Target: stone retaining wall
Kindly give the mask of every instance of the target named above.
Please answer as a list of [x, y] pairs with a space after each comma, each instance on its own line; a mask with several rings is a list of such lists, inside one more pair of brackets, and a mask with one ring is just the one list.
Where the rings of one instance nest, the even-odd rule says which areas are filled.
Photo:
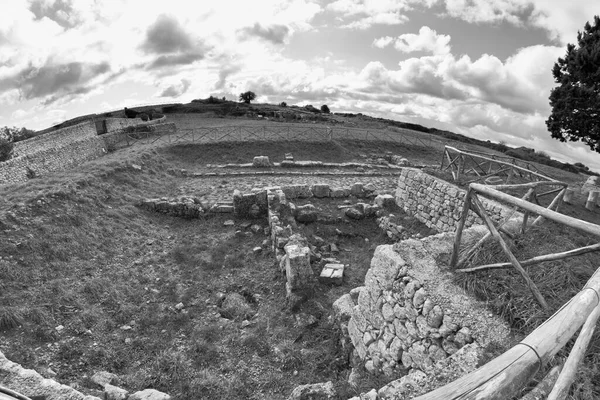
[[[412, 215], [427, 226], [440, 232], [454, 232], [458, 224], [464, 203], [466, 191], [450, 183], [434, 177], [414, 168], [404, 168], [400, 173], [396, 195], [396, 202], [407, 214]], [[510, 208], [495, 201], [481, 198], [483, 205], [492, 219], [497, 222], [510, 212]], [[483, 224], [482, 220], [470, 210], [466, 222], [466, 227]]]
[[[5, 184], [24, 182], [31, 178], [43, 175], [49, 172], [61, 171], [105, 155], [110, 144], [120, 140], [122, 132], [118, 131], [101, 136], [97, 136], [94, 124], [89, 121], [87, 122], [29, 139], [15, 144], [18, 151], [14, 154], [19, 155], [5, 162], [0, 163], [0, 185]], [[161, 124], [151, 125], [151, 133], [156, 134], [161, 134], [166, 130], [173, 129], [175, 124]], [[127, 123], [132, 124], [138, 121], [145, 124], [146, 123], [138, 119]]]
[[106, 153], [105, 144], [99, 137], [90, 137], [85, 139], [68, 143], [60, 148], [55, 148], [51, 147], [26, 155], [11, 159], [6, 162], [0, 164], [0, 184], [6, 184], [24, 182], [33, 177], [39, 176], [47, 173], [67, 169], [87, 161], [100, 157]]
[[[407, 371], [420, 371], [426, 373], [433, 369], [435, 365], [456, 353], [467, 344], [473, 343], [472, 350], [477, 352], [491, 344], [503, 346], [510, 332], [506, 323], [489, 311], [484, 304], [475, 300], [453, 283], [451, 273], [443, 267], [441, 260], [447, 259], [452, 252], [453, 235], [445, 233], [418, 240], [405, 240], [396, 244], [379, 246], [376, 250], [365, 279], [365, 286], [353, 290], [336, 301], [334, 307], [347, 323], [347, 330], [357, 355], [368, 370], [390, 376]], [[465, 239], [478, 237], [486, 232], [484, 227], [476, 227], [465, 230]]]

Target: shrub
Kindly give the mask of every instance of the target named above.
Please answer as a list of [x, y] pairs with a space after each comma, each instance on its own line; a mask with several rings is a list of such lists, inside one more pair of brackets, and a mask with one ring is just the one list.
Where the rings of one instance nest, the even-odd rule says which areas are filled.
[[149, 119], [149, 118], [148, 114], [144, 113], [140, 113], [142, 114], [139, 114], [139, 116], [142, 120], [143, 121], [148, 121]]
[[28, 179], [32, 179], [36, 177], [37, 175], [37, 174], [34, 170], [29, 167], [27, 167], [26, 170], [26, 175]]
[[10, 159], [12, 155], [13, 151], [14, 144], [8, 140], [3, 138], [0, 138], [0, 162], [6, 161]]
[[328, 106], [326, 105], [322, 105], [321, 108], [321, 112], [324, 113], [330, 114], [330, 110]]
[[278, 105], [281, 107], [287, 107], [287, 103], [286, 102], [282, 102]]

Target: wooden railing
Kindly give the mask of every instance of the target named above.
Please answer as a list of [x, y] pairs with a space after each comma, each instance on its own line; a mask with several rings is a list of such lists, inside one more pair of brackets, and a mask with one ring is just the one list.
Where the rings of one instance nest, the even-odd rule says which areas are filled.
[[540, 181], [555, 181], [552, 177], [542, 173], [531, 163], [504, 156], [499, 156], [480, 152], [460, 150], [449, 146], [445, 146], [440, 166], [440, 170], [450, 170], [452, 174], [454, 181], [458, 181], [463, 174], [477, 177], [465, 183], [482, 181], [507, 184], [514, 180], [527, 181], [531, 182]]
[[[547, 398], [553, 400], [561, 400], [565, 398], [573, 381], [579, 363], [582, 359], [600, 315], [600, 267], [593, 275], [582, 290], [553, 315], [518, 344], [475, 371], [449, 384], [417, 398], [418, 400], [481, 399], [509, 399], [515, 396], [525, 385], [571, 338], [582, 327], [580, 333], [561, 371], [553, 369], [537, 389], [545, 394], [539, 397], [527, 396], [523, 398]], [[568, 185], [555, 181], [542, 181], [519, 185], [504, 185], [490, 186], [474, 183], [469, 185], [456, 234], [450, 268], [455, 268], [465, 262], [474, 249], [469, 250], [464, 259], [458, 260], [462, 234], [469, 210], [474, 211], [484, 222], [489, 231], [475, 246], [479, 246], [490, 236], [499, 242], [510, 263], [493, 264], [455, 271], [466, 273], [492, 268], [506, 268], [512, 266], [522, 275], [537, 300], [544, 308], [548, 307], [542, 295], [522, 266], [547, 261], [556, 260], [600, 250], [600, 243], [574, 250], [537, 257], [521, 262], [513, 255], [500, 233], [511, 234], [502, 227], [519, 209], [524, 211], [521, 229], [525, 230], [530, 227], [539, 224], [545, 219], [551, 220], [596, 236], [600, 238], [600, 226], [561, 214], [557, 210]], [[513, 205], [512, 213], [496, 225], [487, 214], [480, 200], [479, 195]], [[545, 185], [559, 186], [558, 193], [547, 208], [529, 202], [536, 189]], [[516, 198], [499, 190], [518, 188], [529, 189], [523, 198]], [[531, 213], [538, 216], [530, 225], [528, 220]]]

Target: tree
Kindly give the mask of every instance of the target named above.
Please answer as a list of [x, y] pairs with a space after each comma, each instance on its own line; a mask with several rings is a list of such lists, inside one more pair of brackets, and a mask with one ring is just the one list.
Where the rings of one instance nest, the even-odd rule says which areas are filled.
[[328, 106], [326, 105], [322, 105], [321, 108], [321, 112], [324, 113], [329, 114], [330, 112], [330, 110]]
[[0, 162], [2, 162], [6, 161], [11, 158], [14, 144], [10, 141], [4, 138], [0, 138]]
[[600, 17], [595, 15], [593, 27], [588, 21], [585, 25], [583, 32], [578, 32], [577, 39], [577, 45], [568, 44], [565, 58], [559, 58], [555, 64], [552, 71], [555, 81], [559, 85], [551, 90], [550, 103], [552, 111], [546, 123], [552, 137], [562, 142], [571, 141], [581, 141], [587, 144], [593, 151], [600, 152]]
[[283, 102], [282, 102], [278, 105], [281, 107], [287, 107], [287, 103], [285, 101]]
[[248, 104], [257, 97], [255, 93], [251, 91], [246, 91], [248, 92], [241, 93], [239, 96], [239, 100], [244, 102]]

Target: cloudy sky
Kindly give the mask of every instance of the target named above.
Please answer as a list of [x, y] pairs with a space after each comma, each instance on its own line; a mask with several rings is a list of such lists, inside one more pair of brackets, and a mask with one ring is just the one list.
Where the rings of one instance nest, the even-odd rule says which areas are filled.
[[259, 102], [328, 105], [333, 112], [357, 112], [445, 129], [482, 139], [505, 142], [510, 145], [533, 147], [563, 161], [582, 162], [600, 172], [600, 154], [589, 152], [583, 145], [563, 144], [551, 138], [544, 123], [550, 112], [548, 97], [553, 84], [551, 69], [557, 58], [565, 54], [567, 43], [574, 43], [585, 22], [600, 14], [600, 0], [224, 0], [207, 2], [195, 0], [6, 0], [0, 18], [0, 125], [40, 129], [79, 115], [150, 103], [186, 102], [211, 95], [235, 100], [240, 92], [253, 89]]

